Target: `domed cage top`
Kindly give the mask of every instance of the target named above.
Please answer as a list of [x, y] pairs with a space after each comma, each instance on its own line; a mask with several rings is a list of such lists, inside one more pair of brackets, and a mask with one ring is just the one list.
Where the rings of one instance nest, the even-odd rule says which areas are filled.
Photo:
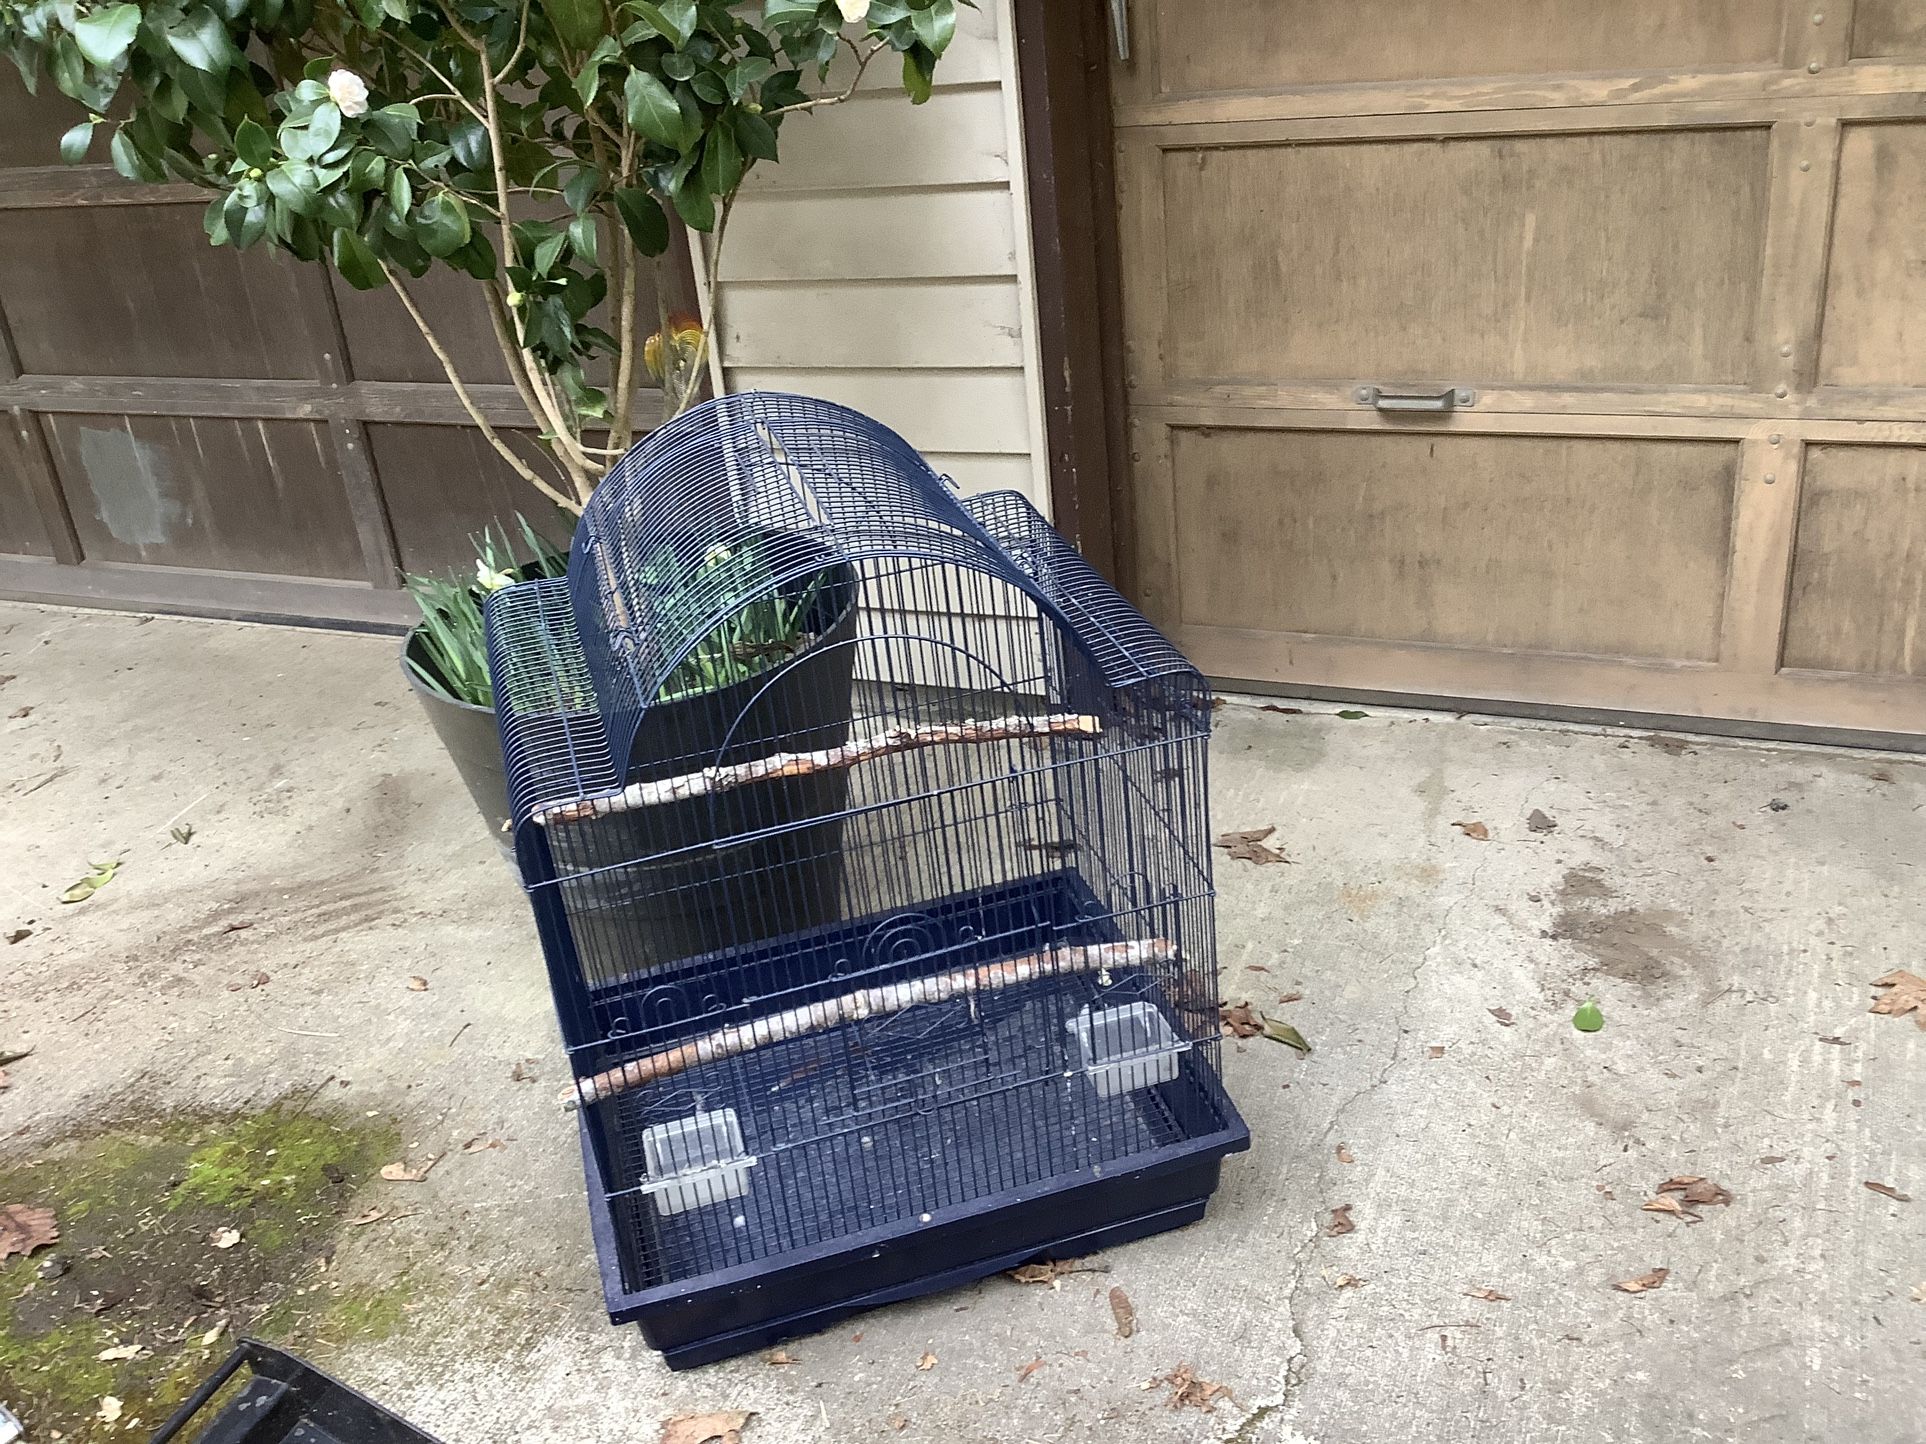
[[[884, 1289], [912, 1292], [997, 1266], [1005, 1254], [1166, 1228], [1200, 1212], [1222, 1156], [1248, 1139], [1216, 1076], [1218, 1019], [1205, 771], [1211, 695], [1198, 673], [1014, 492], [960, 499], [899, 436], [856, 412], [808, 398], [750, 392], [687, 411], [629, 451], [598, 489], [579, 525], [567, 577], [512, 586], [487, 604], [489, 647], [520, 868], [534, 908], [576, 1086], [611, 1317], [636, 1319], [674, 1364], [701, 1362], [813, 1325]], [[714, 1306], [754, 1279], [755, 1305]]]

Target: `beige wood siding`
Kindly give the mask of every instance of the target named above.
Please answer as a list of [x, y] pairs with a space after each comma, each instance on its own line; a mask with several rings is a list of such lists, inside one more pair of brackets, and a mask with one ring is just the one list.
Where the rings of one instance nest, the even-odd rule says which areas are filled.
[[982, 0], [977, 9], [960, 8], [958, 31], [928, 103], [913, 107], [899, 91], [896, 68], [880, 57], [854, 100], [791, 120], [784, 126], [782, 164], [755, 172], [732, 220], [713, 312], [724, 381], [730, 390], [775, 389], [819, 396], [859, 408], [900, 432], [968, 492], [1015, 488], [1048, 511], [1022, 173], [1008, 0]]

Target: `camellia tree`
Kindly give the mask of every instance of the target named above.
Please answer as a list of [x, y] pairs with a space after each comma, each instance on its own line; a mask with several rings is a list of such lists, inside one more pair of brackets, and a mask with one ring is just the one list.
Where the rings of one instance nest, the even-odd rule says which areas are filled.
[[[713, 0], [0, 0], [0, 41], [32, 89], [43, 76], [89, 111], [59, 142], [63, 158], [78, 162], [105, 126], [114, 167], [135, 181], [185, 180], [213, 192], [204, 225], [213, 244], [279, 246], [306, 260], [328, 259], [355, 288], [393, 287], [481, 432], [518, 475], [572, 513], [636, 433], [637, 354], [662, 384], [669, 413], [685, 408], [701, 388], [708, 342], [699, 325], [658, 312], [655, 334], [636, 344], [640, 266], [667, 253], [676, 221], [708, 236], [704, 277], [712, 288], [731, 209], [751, 166], [777, 160], [783, 124], [798, 112], [847, 101], [879, 54], [899, 56], [903, 87], [920, 104], [955, 29], [955, 0], [762, 0], [760, 9]], [[518, 455], [487, 420], [407, 285], [439, 263], [466, 274], [480, 290], [510, 374], [560, 471], [551, 479]]]

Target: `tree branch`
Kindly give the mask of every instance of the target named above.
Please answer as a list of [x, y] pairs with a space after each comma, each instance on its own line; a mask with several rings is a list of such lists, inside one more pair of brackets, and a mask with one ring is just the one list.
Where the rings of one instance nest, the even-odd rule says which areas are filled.
[[859, 47], [845, 35], [841, 39], [858, 58], [857, 68], [846, 89], [839, 93], [797, 102], [768, 111], [766, 115], [773, 116], [844, 103], [855, 95], [867, 66], [877, 53], [888, 47], [885, 42], [878, 41], [866, 50]]
[[403, 284], [399, 275], [389, 262], [383, 259], [378, 264], [420, 333], [448, 377], [462, 406], [490, 444], [520, 477], [566, 511], [579, 515], [582, 507], [551, 484], [517, 455], [489, 422], [458, 373], [452, 358]]

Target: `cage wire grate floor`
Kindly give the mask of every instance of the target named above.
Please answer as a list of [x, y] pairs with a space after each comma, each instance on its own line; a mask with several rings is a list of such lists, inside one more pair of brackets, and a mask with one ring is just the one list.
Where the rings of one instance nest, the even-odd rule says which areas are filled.
[[1083, 1008], [1154, 996], [1147, 978], [1119, 977], [1108, 991], [1081, 977], [1046, 979], [1001, 997], [956, 1000], [923, 1008], [913, 1036], [887, 1019], [757, 1049], [752, 1066], [711, 1065], [606, 1102], [620, 1154], [618, 1176], [641, 1179], [649, 1170], [639, 1141], [649, 1127], [696, 1113], [731, 1110], [743, 1133], [745, 1189], [731, 1198], [717, 1185], [699, 1206], [666, 1215], [639, 1185], [613, 1195], [629, 1288], [647, 1288], [772, 1258], [883, 1226], [915, 1223], [945, 1210], [1066, 1175], [1084, 1174], [1226, 1126], [1209, 1084], [1181, 1050], [1175, 1080], [1104, 1097], [1085, 1070], [1060, 1063], [1067, 1026]]

